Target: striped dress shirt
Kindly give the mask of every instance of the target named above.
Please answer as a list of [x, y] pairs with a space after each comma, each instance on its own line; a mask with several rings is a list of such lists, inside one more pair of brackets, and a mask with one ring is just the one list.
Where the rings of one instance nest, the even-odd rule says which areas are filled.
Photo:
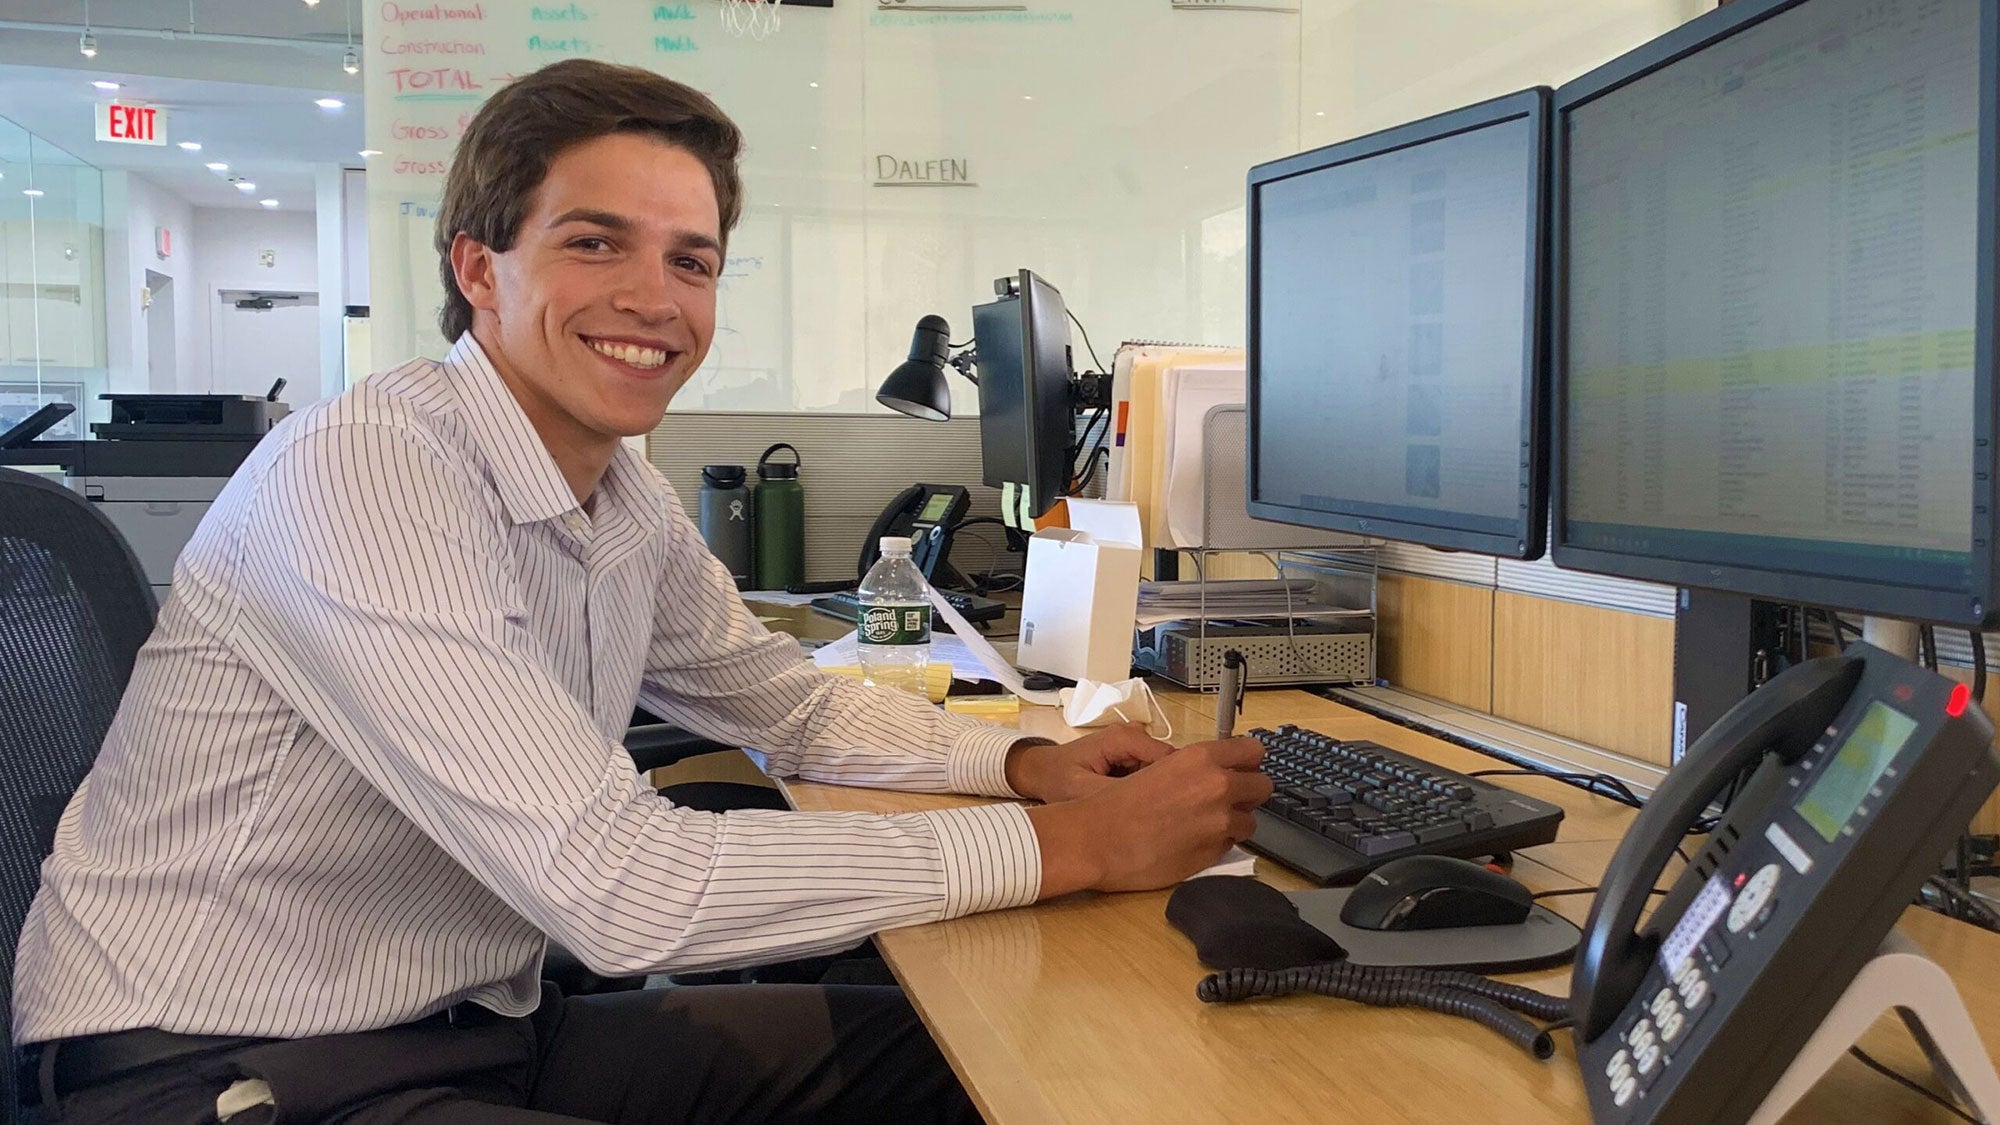
[[296, 414], [271, 432], [226, 487], [177, 563], [173, 588], [94, 768], [65, 811], [18, 949], [13, 1036], [21, 1043], [147, 1026], [194, 1034], [297, 1037], [393, 1026], [468, 999], [508, 1015], [533, 1009], [546, 939], [560, 941], [596, 972], [621, 975], [735, 966], [839, 950], [879, 930], [1032, 902], [1042, 873], [1026, 813], [1010, 804], [897, 816], [681, 810], [648, 788], [619, 742], [635, 703], [702, 735], [763, 750], [771, 774], [881, 787], [1010, 796], [1003, 767], [1015, 733], [936, 710], [919, 698], [817, 673], [789, 637], [770, 633], [749, 613], [661, 475], [622, 446], [587, 505], [579, 505], [520, 407], [469, 334], [441, 362], [414, 361]]

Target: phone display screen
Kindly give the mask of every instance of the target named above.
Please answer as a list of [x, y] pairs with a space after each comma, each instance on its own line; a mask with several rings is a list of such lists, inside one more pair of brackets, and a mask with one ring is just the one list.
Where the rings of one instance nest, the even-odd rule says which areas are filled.
[[1826, 842], [1834, 842], [1885, 770], [1918, 727], [1917, 721], [1877, 701], [1870, 705], [1855, 728], [1824, 765], [1818, 778], [1810, 785], [1796, 806], [1801, 816]]
[[928, 498], [916, 519], [920, 522], [934, 524], [941, 520], [949, 511], [954, 497], [948, 493], [933, 493]]

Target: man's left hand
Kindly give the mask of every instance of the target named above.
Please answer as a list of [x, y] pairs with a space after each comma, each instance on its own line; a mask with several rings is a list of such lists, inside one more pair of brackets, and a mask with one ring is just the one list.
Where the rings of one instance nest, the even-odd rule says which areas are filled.
[[1087, 796], [1119, 777], [1166, 757], [1175, 750], [1170, 744], [1148, 736], [1145, 723], [1125, 723], [1109, 726], [1063, 744], [1032, 744], [1016, 746], [1009, 755], [1005, 771], [1008, 785], [1023, 796], [1053, 803]]

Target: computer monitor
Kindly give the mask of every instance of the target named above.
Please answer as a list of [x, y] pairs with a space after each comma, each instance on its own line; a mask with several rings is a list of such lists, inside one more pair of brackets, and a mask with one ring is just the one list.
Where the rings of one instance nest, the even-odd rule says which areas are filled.
[[1544, 550], [1546, 513], [1544, 293], [1547, 89], [1533, 89], [1255, 167], [1248, 178], [1248, 511], [1257, 517], [1516, 558], [1537, 558]]
[[1556, 380], [1555, 561], [1560, 566], [1875, 614], [1968, 625], [1994, 622], [1994, 289], [1996, 4], [1989, 2], [1885, 3], [1874, 0], [1739, 0], [1567, 84], [1556, 93], [1554, 343]]
[[1074, 409], [1070, 391], [1072, 373], [1066, 312], [1061, 293], [1031, 270], [1022, 269], [1017, 276], [996, 280], [997, 300], [973, 308], [979, 378], [980, 424], [984, 483], [995, 488], [1010, 484], [1028, 486], [1030, 515], [1039, 516], [1067, 493], [1074, 456]]

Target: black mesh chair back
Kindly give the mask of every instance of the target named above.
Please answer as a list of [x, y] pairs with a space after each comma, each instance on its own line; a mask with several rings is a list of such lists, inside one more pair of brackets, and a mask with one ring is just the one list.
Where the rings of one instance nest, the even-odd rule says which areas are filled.
[[[155, 601], [142, 567], [117, 529], [81, 495], [33, 474], [0, 467], [0, 996], [9, 1025], [15, 948], [62, 810], [93, 762], [119, 704], [139, 649], [153, 627]], [[15, 1068], [0, 1065], [0, 1122], [19, 1119]]]

